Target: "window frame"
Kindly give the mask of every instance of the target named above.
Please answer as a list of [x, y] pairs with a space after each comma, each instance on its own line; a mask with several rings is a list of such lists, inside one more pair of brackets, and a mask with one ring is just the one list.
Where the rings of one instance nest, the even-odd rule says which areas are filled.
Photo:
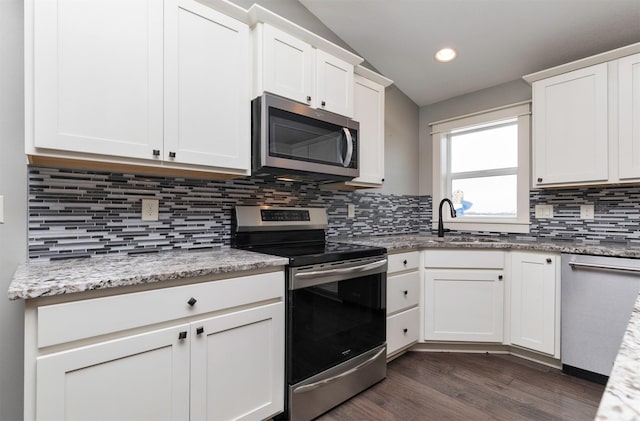
[[[448, 210], [443, 211], [443, 218], [447, 228], [460, 231], [485, 231], [511, 233], [528, 233], [530, 225], [529, 195], [530, 179], [530, 165], [531, 105], [530, 100], [468, 115], [431, 123], [433, 171], [432, 214], [432, 229], [437, 229], [438, 221], [438, 205], [447, 192], [447, 183], [452, 182], [451, 174], [448, 170], [450, 166], [448, 148], [448, 134], [453, 131], [463, 130], [472, 127], [515, 118], [517, 119], [518, 146], [517, 187], [517, 217], [500, 218], [484, 217], [466, 217], [462, 219], [455, 219], [450, 217]], [[487, 172], [478, 170], [478, 174]]]

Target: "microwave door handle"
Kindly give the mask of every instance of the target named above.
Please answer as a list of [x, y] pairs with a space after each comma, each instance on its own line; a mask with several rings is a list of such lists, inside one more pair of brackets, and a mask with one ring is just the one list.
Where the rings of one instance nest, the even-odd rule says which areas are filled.
[[347, 151], [344, 159], [343, 164], [344, 167], [348, 167], [351, 163], [353, 151], [353, 146], [352, 137], [350, 132], [348, 128], [343, 128], [343, 132], [346, 140], [347, 142]]

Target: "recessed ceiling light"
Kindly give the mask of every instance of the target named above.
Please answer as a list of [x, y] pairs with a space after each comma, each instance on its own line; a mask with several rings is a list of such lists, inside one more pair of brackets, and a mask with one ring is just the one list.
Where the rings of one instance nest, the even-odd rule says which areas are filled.
[[446, 47], [448, 48], [443, 48], [436, 52], [435, 56], [436, 60], [440, 61], [441, 62], [448, 62], [454, 59], [455, 58], [457, 53], [454, 49], [450, 48]]

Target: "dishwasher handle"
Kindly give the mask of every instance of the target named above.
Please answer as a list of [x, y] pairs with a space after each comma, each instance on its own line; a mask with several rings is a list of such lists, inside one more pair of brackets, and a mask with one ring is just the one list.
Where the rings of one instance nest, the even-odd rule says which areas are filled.
[[640, 274], [640, 267], [621, 266], [613, 265], [596, 264], [592, 263], [572, 262], [568, 262], [569, 266], [574, 270], [581, 269], [608, 270], [609, 271], [628, 272]]

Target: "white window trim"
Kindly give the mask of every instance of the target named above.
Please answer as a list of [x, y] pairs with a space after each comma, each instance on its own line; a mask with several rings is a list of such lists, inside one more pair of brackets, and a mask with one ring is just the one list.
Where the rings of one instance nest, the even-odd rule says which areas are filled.
[[438, 223], [438, 209], [440, 201], [445, 197], [447, 177], [446, 170], [446, 149], [447, 133], [451, 131], [481, 124], [517, 117], [518, 123], [518, 165], [517, 178], [518, 200], [517, 204], [518, 214], [515, 218], [466, 218], [462, 220], [450, 218], [447, 204], [443, 209], [443, 217], [446, 229], [464, 231], [486, 231], [512, 233], [528, 233], [530, 225], [529, 212], [530, 159], [530, 141], [531, 123], [530, 100], [473, 114], [432, 123], [433, 167], [432, 222], [432, 229], [437, 229]]

